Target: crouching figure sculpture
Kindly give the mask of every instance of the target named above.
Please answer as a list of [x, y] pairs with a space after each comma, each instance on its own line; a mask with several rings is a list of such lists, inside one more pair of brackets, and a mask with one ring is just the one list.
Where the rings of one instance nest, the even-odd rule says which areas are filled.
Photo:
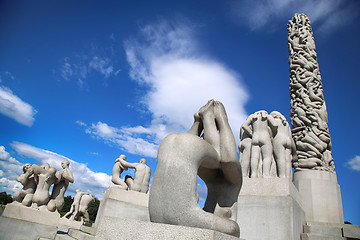
[[[157, 158], [157, 167], [153, 179], [149, 199], [149, 206], [150, 220], [153, 222], [194, 227], [214, 230], [235, 236], [240, 236], [239, 226], [236, 222], [237, 200], [242, 183], [242, 176], [241, 167], [237, 157], [235, 140], [229, 125], [225, 109], [221, 102], [211, 100], [194, 115], [194, 124], [188, 133], [171, 134], [164, 139], [159, 148]], [[206, 201], [202, 210], [197, 203], [197, 174], [206, 183], [208, 190]]]

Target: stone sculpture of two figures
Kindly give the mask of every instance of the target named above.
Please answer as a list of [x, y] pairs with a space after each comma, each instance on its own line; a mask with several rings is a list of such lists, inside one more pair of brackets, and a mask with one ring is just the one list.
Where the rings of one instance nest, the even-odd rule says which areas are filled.
[[[150, 220], [154, 222], [195, 227], [214, 230], [235, 236], [240, 236], [239, 226], [236, 222], [237, 200], [242, 183], [242, 173], [240, 164], [238, 160], [235, 140], [229, 124], [225, 108], [221, 102], [211, 100], [194, 115], [194, 123], [188, 133], [171, 134], [164, 139], [160, 146], [158, 151], [156, 171], [153, 178], [149, 200], [149, 206]], [[197, 203], [197, 175], [205, 182], [208, 189], [208, 194], [203, 210]]]

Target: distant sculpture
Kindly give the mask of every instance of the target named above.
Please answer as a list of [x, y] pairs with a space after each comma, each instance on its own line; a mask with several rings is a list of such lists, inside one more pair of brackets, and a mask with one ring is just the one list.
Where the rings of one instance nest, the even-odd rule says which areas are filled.
[[122, 165], [121, 161], [125, 161], [126, 160], [126, 156], [124, 155], [120, 155], [120, 157], [115, 160], [115, 163], [113, 167], [112, 174], [112, 182], [116, 185], [120, 187], [122, 189], [126, 190], [128, 189], [128, 185], [121, 179], [121, 173], [125, 170], [127, 170], [127, 168]]
[[312, 32], [310, 21], [305, 14], [295, 14], [294, 18], [288, 22], [288, 43], [289, 53], [290, 75], [291, 119], [292, 128], [292, 133], [296, 146], [298, 159], [293, 164], [294, 170], [309, 169], [316, 169], [334, 172], [334, 166], [333, 159], [331, 155], [331, 139], [327, 123], [328, 121], [326, 106], [324, 99], [321, 78], [315, 48], [315, 44]]
[[126, 168], [131, 168], [135, 169], [134, 178], [133, 178], [129, 175], [125, 175], [125, 181], [127, 185], [129, 190], [147, 193], [149, 188], [149, 183], [151, 174], [151, 170], [146, 164], [147, 162], [145, 158], [140, 159], [138, 163], [130, 163], [121, 158], [119, 158], [120, 164], [121, 165]]
[[80, 216], [84, 216], [84, 217], [83, 221], [88, 223], [89, 221], [89, 216], [87, 211], [89, 203], [90, 204], [93, 200], [94, 202], [94, 196], [91, 194], [84, 192], [79, 191], [77, 188], [75, 197], [70, 209], [69, 212], [64, 215], [63, 218], [68, 218], [69, 216], [69, 220], [77, 220]]
[[37, 185], [34, 178], [33, 170], [31, 168], [30, 170], [31, 164], [27, 163], [23, 166], [23, 171], [24, 173], [15, 179], [18, 181], [23, 185], [23, 189], [20, 190], [14, 193], [13, 200], [23, 204], [25, 206], [31, 206], [34, 193], [36, 189], [36, 185]]
[[57, 209], [60, 212], [65, 202], [64, 199], [64, 195], [69, 185], [69, 183], [73, 183], [74, 181], [73, 175], [71, 170], [69, 168], [70, 162], [66, 160], [61, 162], [61, 166], [63, 169], [55, 173], [56, 180], [54, 185], [49, 203], [47, 205], [48, 210], [53, 212]]
[[29, 169], [29, 170], [33, 171], [37, 185], [36, 190], [33, 196], [32, 201], [32, 207], [37, 208], [40, 206], [45, 205], [48, 203], [49, 199], [49, 190], [50, 186], [54, 183], [56, 179], [55, 175], [56, 169], [54, 168], [50, 168], [50, 164], [46, 163], [41, 166], [41, 167], [35, 164], [32, 165]]
[[[231, 131], [224, 106], [218, 101], [211, 100], [194, 115], [194, 124], [188, 133], [171, 134], [164, 139], [160, 146], [158, 151], [156, 171], [153, 178], [149, 199], [149, 206], [150, 220], [154, 222], [210, 229], [239, 237], [239, 227], [236, 222], [237, 200], [242, 183], [241, 167], [237, 157], [235, 140]], [[197, 203], [197, 173], [207, 185], [208, 193], [203, 211]], [[199, 137], [203, 131], [203, 138]]]
[[[290, 127], [285, 118], [281, 113], [274, 111], [269, 115], [266, 111], [262, 110], [250, 115], [243, 124], [240, 130], [240, 136], [241, 140], [239, 145], [240, 159], [244, 176], [254, 178], [262, 177], [265, 178], [277, 176], [283, 178], [290, 178], [291, 168], [291, 162], [296, 160], [295, 146], [292, 139]], [[275, 162], [276, 171], [271, 171], [273, 168], [273, 162]]]

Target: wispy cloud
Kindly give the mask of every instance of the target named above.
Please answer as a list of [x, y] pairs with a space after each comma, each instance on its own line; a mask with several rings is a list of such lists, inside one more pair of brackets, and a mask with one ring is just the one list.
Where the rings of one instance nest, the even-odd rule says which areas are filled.
[[35, 121], [34, 116], [37, 112], [31, 105], [27, 103], [22, 100], [17, 96], [8, 88], [4, 86], [0, 86], [0, 113], [1, 113], [11, 118], [12, 118], [19, 123], [31, 127]]
[[240, 75], [215, 59], [208, 56], [201, 48], [194, 35], [195, 30], [188, 26], [192, 24], [172, 23], [160, 21], [152, 25], [146, 25], [140, 31], [139, 37], [129, 39], [124, 43], [127, 59], [130, 66], [129, 76], [146, 89], [144, 96], [141, 100], [141, 104], [152, 117], [149, 126], [137, 126], [114, 128], [103, 122], [93, 123], [87, 128], [87, 132], [109, 142], [116, 143], [129, 152], [145, 156], [156, 157], [156, 152], [159, 144], [165, 136], [171, 133], [188, 131], [193, 121], [193, 115], [203, 105], [212, 98], [223, 102], [226, 108], [231, 125], [237, 137], [240, 126], [247, 116], [244, 107], [248, 97], [247, 91], [243, 85]]
[[112, 76], [116, 76], [120, 70], [114, 70], [114, 64], [110, 58], [102, 56], [92, 55], [91, 56], [85, 55], [76, 55], [76, 56], [64, 58], [62, 65], [60, 69], [60, 74], [62, 78], [67, 81], [76, 81], [79, 87], [82, 88], [87, 87], [89, 75], [94, 72], [100, 74], [102, 78], [104, 85], [107, 86], [107, 81], [105, 80]]
[[[49, 163], [51, 167], [53, 167], [60, 171], [61, 167], [61, 162], [67, 159], [70, 163], [70, 168], [73, 173], [74, 177], [74, 183], [69, 185], [67, 192], [67, 194], [71, 194], [74, 195], [76, 189], [94, 194], [98, 198], [102, 198], [104, 192], [111, 182], [111, 177], [105, 173], [95, 172], [88, 168], [86, 164], [77, 162], [73, 160], [59, 154], [23, 143], [19, 142], [12, 142], [11, 147], [20, 155], [24, 156], [28, 158], [34, 159], [40, 163], [38, 164]], [[13, 174], [11, 179], [9, 176], [8, 179], [12, 180], [14, 176]]]
[[356, 156], [345, 164], [345, 165], [353, 170], [358, 171], [360, 172], [360, 156], [358, 155]]
[[348, 23], [354, 19], [359, 15], [359, 3], [356, 1], [330, 0], [305, 0], [301, 1], [291, 0], [272, 0], [252, 1], [249, 0], [245, 1], [234, 1], [234, 5], [231, 10], [233, 13], [234, 19], [241, 24], [246, 24], [253, 30], [261, 30], [270, 31], [274, 30], [275, 26], [279, 26], [279, 22], [285, 22], [293, 17], [294, 13], [304, 13], [309, 17], [312, 24], [317, 25], [319, 32], [325, 33], [329, 33]]

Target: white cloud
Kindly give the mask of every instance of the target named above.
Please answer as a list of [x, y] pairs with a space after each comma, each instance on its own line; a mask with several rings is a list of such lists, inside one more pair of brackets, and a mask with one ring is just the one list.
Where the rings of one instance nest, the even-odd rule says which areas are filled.
[[194, 113], [209, 100], [213, 98], [224, 103], [229, 117], [229, 121], [236, 134], [247, 115], [244, 108], [248, 95], [246, 90], [242, 83], [241, 76], [213, 58], [207, 56], [201, 49], [199, 44], [193, 36], [194, 30], [182, 24], [172, 24], [162, 21], [154, 25], [148, 25], [141, 29], [142, 39], [130, 39], [124, 43], [128, 61], [131, 67], [130, 75], [135, 81], [149, 87], [142, 101], [145, 106], [153, 115], [150, 127], [138, 127], [123, 129], [130, 131], [129, 135], [141, 132], [151, 135], [155, 143], [160, 142], [168, 133], [186, 131], [191, 127]]
[[360, 173], [360, 156], [356, 156], [345, 164], [347, 165], [346, 166], [352, 169], [352, 170], [359, 171]]
[[22, 185], [18, 182], [16, 181], [16, 177], [22, 174], [23, 173], [22, 168], [23, 164], [18, 161], [14, 158], [10, 156], [10, 154], [6, 151], [4, 146], [0, 146], [0, 167], [1, 171], [0, 176], [0, 185], [3, 190], [9, 192], [14, 192], [22, 188]]
[[236, 21], [243, 24], [247, 24], [252, 30], [273, 30], [274, 26], [279, 24], [279, 22], [283, 22], [291, 19], [295, 13], [305, 13], [313, 24], [318, 24], [320, 32], [329, 33], [351, 21], [359, 15], [359, 7], [358, 2], [338, 0], [305, 0], [301, 1], [291, 0], [265, 0], [261, 1], [246, 1], [234, 2], [234, 5], [231, 11], [233, 11]]
[[19, 123], [31, 127], [35, 121], [34, 116], [37, 112], [31, 105], [25, 102], [15, 95], [13, 93], [9, 88], [2, 86], [0, 86], [0, 113], [1, 113], [15, 120]]
[[110, 184], [111, 180], [111, 176], [110, 176], [105, 173], [95, 172], [88, 168], [86, 164], [77, 162], [59, 154], [46, 150], [35, 147], [24, 143], [16, 142], [12, 142], [11, 147], [16, 150], [18, 154], [37, 160], [41, 164], [45, 163], [49, 163], [51, 167], [55, 167], [57, 170], [61, 170], [61, 162], [67, 159], [70, 163], [70, 168], [73, 173], [74, 177], [74, 183], [70, 184], [66, 194], [70, 194], [74, 195], [76, 189], [94, 194], [97, 198], [101, 199], [106, 189]]

